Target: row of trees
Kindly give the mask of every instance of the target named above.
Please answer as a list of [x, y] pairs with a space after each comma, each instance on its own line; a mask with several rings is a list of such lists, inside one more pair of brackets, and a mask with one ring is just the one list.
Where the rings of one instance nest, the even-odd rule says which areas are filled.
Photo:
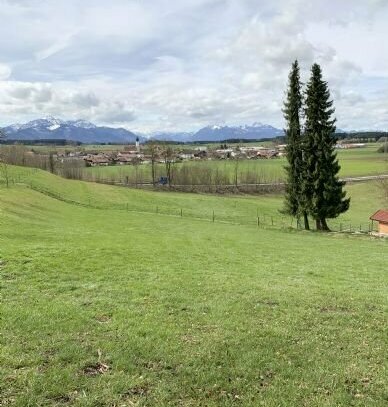
[[283, 111], [286, 122], [287, 155], [288, 165], [286, 166], [287, 180], [285, 199], [285, 212], [299, 219], [304, 218], [304, 226], [306, 230], [310, 229], [309, 217], [315, 219], [317, 230], [329, 230], [327, 219], [336, 217], [349, 209], [350, 198], [345, 198], [344, 182], [340, 181], [338, 175], [340, 168], [335, 151], [336, 143], [334, 109], [327, 83], [323, 80], [321, 68], [318, 64], [314, 64], [311, 69], [311, 76], [304, 91], [302, 89], [299, 64], [295, 61], [290, 72], [288, 89]]

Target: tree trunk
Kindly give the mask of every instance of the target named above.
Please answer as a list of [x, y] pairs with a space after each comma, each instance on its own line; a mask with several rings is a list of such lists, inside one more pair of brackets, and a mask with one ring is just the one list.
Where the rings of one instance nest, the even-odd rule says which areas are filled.
[[322, 226], [321, 221], [320, 219], [316, 219], [316, 229], [318, 230], [322, 230]]
[[303, 214], [304, 220], [304, 224], [305, 230], [310, 230], [309, 222], [307, 213], [305, 211]]
[[154, 158], [152, 158], [151, 165], [152, 181], [153, 186], [155, 187], [155, 162]]
[[330, 228], [328, 226], [325, 218], [321, 219], [320, 221], [322, 229], [322, 230], [326, 231], [330, 231]]

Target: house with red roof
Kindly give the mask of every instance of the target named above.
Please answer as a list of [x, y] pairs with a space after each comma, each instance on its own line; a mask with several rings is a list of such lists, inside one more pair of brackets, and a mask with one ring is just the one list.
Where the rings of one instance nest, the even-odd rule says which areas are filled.
[[384, 210], [383, 209], [379, 210], [370, 217], [371, 220], [374, 221], [378, 222], [378, 232], [383, 235], [387, 235], [388, 237], [388, 210]]

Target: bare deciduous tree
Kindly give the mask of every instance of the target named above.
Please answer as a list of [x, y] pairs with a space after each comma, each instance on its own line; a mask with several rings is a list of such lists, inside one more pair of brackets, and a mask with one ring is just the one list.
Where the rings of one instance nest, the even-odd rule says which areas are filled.
[[[0, 146], [0, 167], [1, 173], [3, 177], [7, 188], [9, 187], [9, 174], [7, 161], [5, 156], [4, 155], [4, 146]], [[4, 140], [6, 137], [5, 133], [1, 130], [0, 131], [0, 140]]]
[[172, 166], [174, 163], [174, 151], [171, 146], [166, 146], [163, 151], [162, 154], [164, 160], [166, 172], [167, 181], [169, 186], [170, 189], [171, 187], [173, 175], [173, 170]]
[[153, 144], [152, 142], [148, 144], [148, 153], [150, 157], [151, 163], [151, 172], [152, 182], [153, 186], [155, 186], [156, 180], [156, 163], [158, 158], [159, 152], [158, 146], [154, 143]]

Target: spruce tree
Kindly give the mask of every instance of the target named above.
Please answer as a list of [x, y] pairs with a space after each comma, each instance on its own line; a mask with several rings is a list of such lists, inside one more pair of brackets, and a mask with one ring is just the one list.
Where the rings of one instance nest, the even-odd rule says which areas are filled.
[[311, 77], [307, 85], [305, 96], [305, 130], [303, 148], [303, 161], [305, 165], [305, 172], [303, 181], [301, 185], [303, 195], [306, 199], [309, 213], [315, 219], [318, 230], [329, 230], [326, 220], [328, 218], [334, 218], [349, 209], [350, 199], [345, 198], [346, 192], [342, 189], [345, 183], [339, 180], [338, 175], [340, 168], [335, 150], [336, 139], [335, 134], [335, 123], [333, 102], [330, 98], [330, 94], [327, 83], [322, 78], [322, 72], [319, 64], [313, 64], [311, 71]]
[[305, 202], [302, 193], [303, 166], [302, 147], [301, 122], [300, 117], [302, 109], [302, 96], [299, 65], [296, 59], [290, 71], [288, 89], [283, 111], [286, 122], [286, 153], [288, 164], [285, 168], [287, 175], [287, 179], [285, 195], [285, 212], [298, 219], [298, 221], [303, 214], [305, 230], [309, 230], [309, 225]]

